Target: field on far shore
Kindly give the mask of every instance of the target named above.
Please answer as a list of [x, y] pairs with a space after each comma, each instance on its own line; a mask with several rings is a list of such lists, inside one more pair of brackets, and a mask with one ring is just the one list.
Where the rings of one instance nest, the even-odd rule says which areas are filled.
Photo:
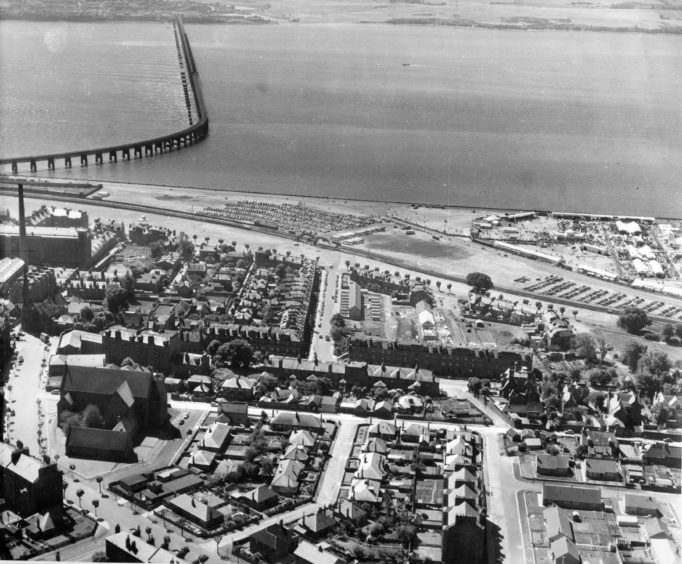
[[[666, 31], [675, 30], [682, 31], [682, 2], [678, 0], [586, 0], [578, 2], [571, 0], [487, 0], [392, 0], [388, 1], [364, 0], [294, 0], [284, 3], [266, 3], [261, 0], [244, 0], [237, 8], [246, 13], [257, 14], [274, 21], [292, 21], [308, 23], [376, 23], [389, 22], [418, 24], [423, 23], [434, 23], [469, 27], [476, 26], [528, 29], [574, 29], [585, 28], [602, 30], [635, 29]], [[233, 6], [226, 0], [220, 3], [226, 7]]]

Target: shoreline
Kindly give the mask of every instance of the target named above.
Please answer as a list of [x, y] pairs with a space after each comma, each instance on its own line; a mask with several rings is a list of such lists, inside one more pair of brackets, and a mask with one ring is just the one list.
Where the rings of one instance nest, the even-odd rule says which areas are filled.
[[[203, 16], [182, 15], [186, 24], [207, 25], [269, 25], [286, 24], [319, 25], [351, 24], [358, 25], [424, 26], [484, 29], [506, 31], [553, 31], [603, 33], [620, 33], [674, 35], [682, 35], [682, 26], [668, 27], [642, 27], [637, 25], [625, 26], [591, 25], [576, 23], [554, 23], [550, 21], [539, 23], [521, 21], [517, 24], [510, 22], [490, 22], [462, 19], [426, 18], [391, 18], [381, 21], [360, 20], [355, 22], [336, 21], [316, 22], [302, 22], [296, 18], [281, 21], [277, 19], [259, 14], [242, 14], [237, 13], [233, 15]], [[123, 15], [112, 17], [88, 15], [25, 15], [0, 13], [0, 21], [88, 23], [167, 23], [173, 21], [174, 16], [168, 13], [160, 16], [144, 15]]]
[[[103, 185], [100, 189], [106, 191], [106, 187], [122, 187], [128, 189], [138, 186], [150, 189], [163, 188], [174, 190], [190, 190], [198, 195], [201, 191], [213, 194], [221, 194], [227, 197], [231, 195], [258, 196], [266, 200], [275, 200], [279, 198], [306, 200], [324, 203], [339, 202], [350, 202], [374, 208], [378, 204], [385, 206], [392, 205], [444, 210], [467, 211], [473, 214], [479, 210], [487, 212], [514, 212], [533, 211], [539, 214], [562, 213], [589, 214], [593, 212], [562, 209], [555, 209], [549, 210], [495, 206], [465, 206], [453, 204], [426, 204], [412, 201], [394, 200], [376, 200], [353, 197], [342, 197], [332, 198], [328, 196], [308, 195], [284, 192], [273, 194], [269, 192], [252, 190], [230, 190], [217, 188], [167, 184], [155, 184], [135, 182], [113, 181], [96, 179], [91, 181], [80, 181]], [[0, 172], [0, 178], [9, 180], [3, 180], [3, 184], [15, 181], [29, 183], [34, 179], [42, 183], [54, 182], [58, 184], [74, 183], [73, 179], [59, 177], [4, 175]], [[655, 216], [656, 220], [682, 221], [682, 217]], [[634, 214], [611, 214], [615, 217], [645, 217]], [[596, 214], [600, 215], [612, 215], [610, 214]]]

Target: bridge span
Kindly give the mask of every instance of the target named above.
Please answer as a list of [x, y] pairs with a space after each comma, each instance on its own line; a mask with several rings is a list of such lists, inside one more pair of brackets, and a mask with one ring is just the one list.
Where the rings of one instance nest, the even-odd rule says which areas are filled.
[[[209, 121], [204, 102], [198, 74], [189, 42], [183, 24], [182, 17], [178, 16], [174, 24], [175, 38], [181, 73], [181, 78], [190, 126], [183, 130], [151, 139], [112, 146], [50, 154], [34, 155], [0, 159], [0, 166], [10, 165], [12, 173], [20, 173], [20, 165], [28, 165], [29, 172], [37, 172], [39, 163], [46, 163], [48, 170], [54, 170], [62, 160], [63, 166], [68, 169], [75, 165], [86, 167], [92, 162], [101, 166], [105, 160], [109, 162], [118, 162], [119, 158], [124, 161], [147, 157], [188, 147], [205, 139], [209, 133]], [[193, 106], [196, 110], [196, 120], [192, 110]], [[194, 99], [194, 104], [192, 104], [192, 94]]]

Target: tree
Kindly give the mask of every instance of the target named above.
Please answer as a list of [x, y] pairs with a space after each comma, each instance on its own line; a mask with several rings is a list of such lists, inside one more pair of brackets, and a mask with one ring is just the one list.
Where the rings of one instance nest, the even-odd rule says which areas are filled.
[[673, 337], [675, 333], [675, 329], [672, 324], [665, 324], [662, 330], [662, 336], [666, 342], [668, 341]]
[[330, 324], [334, 327], [345, 328], [346, 324], [344, 317], [341, 314], [337, 313], [332, 316], [330, 320]]
[[96, 479], [99, 489], [99, 494], [102, 495], [101, 485], [103, 481], [103, 477], [101, 476], [97, 476]]
[[478, 293], [484, 292], [493, 288], [493, 283], [489, 275], [483, 273], [477, 272], [472, 272], [467, 275], [466, 279], [466, 283], [474, 288]]
[[157, 241], [150, 243], [150, 250], [151, 258], [156, 259], [162, 256], [163, 254], [163, 247], [161, 243]]
[[83, 489], [79, 489], [76, 491], [76, 495], [78, 499], [79, 503], [79, 505], [81, 508], [82, 510], [82, 497], [83, 497], [85, 492], [84, 491]]
[[104, 304], [107, 309], [114, 314], [116, 314], [127, 305], [128, 295], [125, 289], [118, 283], [108, 283], [105, 289], [105, 297]]
[[338, 326], [332, 326], [329, 333], [330, 337], [334, 343], [337, 343], [341, 341], [345, 335], [345, 330], [342, 328]]
[[91, 501], [95, 511], [95, 515], [97, 518], [97, 512], [99, 505], [99, 500], [95, 500], [97, 499]]
[[663, 402], [659, 402], [654, 405], [651, 411], [653, 417], [655, 422], [659, 425], [665, 425], [670, 418], [670, 413], [667, 407]]
[[672, 364], [667, 354], [661, 351], [656, 350], [652, 350], [643, 355], [639, 363], [639, 370], [644, 371], [657, 376], [660, 376], [667, 372], [672, 368]]
[[640, 308], [634, 307], [627, 307], [619, 317], [617, 322], [619, 327], [625, 329], [628, 333], [635, 334], [639, 333], [643, 328], [647, 326], [649, 322], [647, 312]]
[[482, 384], [479, 378], [475, 377], [470, 377], [467, 384], [470, 392], [475, 396], [479, 395]]
[[206, 349], [207, 354], [208, 354], [212, 357], [216, 355], [218, 350], [221, 346], [221, 342], [217, 340], [212, 340], [208, 345]]
[[101, 551], [100, 551], [93, 553], [91, 560], [93, 562], [109, 562], [109, 560], [105, 552]]
[[89, 428], [104, 428], [105, 422], [100, 410], [96, 405], [92, 404], [88, 404], [84, 409], [81, 415], [82, 423], [82, 427]]
[[81, 309], [80, 313], [80, 317], [83, 322], [92, 322], [94, 318], [94, 313], [91, 307], [89, 306], [85, 306]]
[[578, 355], [583, 358], [588, 362], [594, 362], [597, 358], [597, 344], [593, 336], [588, 333], [578, 333], [574, 339], [574, 346]]
[[450, 293], [452, 286], [451, 282], [450, 284], [449, 282], [446, 287], [447, 287], [448, 291], [448, 293]]
[[254, 352], [252, 347], [249, 342], [242, 339], [236, 339], [220, 346], [217, 352], [218, 355], [222, 357], [225, 362], [230, 361], [232, 368], [247, 368], [252, 362]]
[[414, 544], [417, 538], [417, 530], [415, 526], [407, 524], [399, 527], [397, 531], [398, 537], [404, 545], [409, 545]]
[[627, 365], [631, 372], [636, 372], [641, 358], [648, 348], [646, 346], [636, 341], [632, 341], [627, 344], [623, 352], [623, 362]]
[[617, 372], [612, 368], [608, 369], [600, 368], [595, 368], [589, 372], [588, 377], [591, 386], [596, 387], [605, 387], [611, 384], [617, 377]]

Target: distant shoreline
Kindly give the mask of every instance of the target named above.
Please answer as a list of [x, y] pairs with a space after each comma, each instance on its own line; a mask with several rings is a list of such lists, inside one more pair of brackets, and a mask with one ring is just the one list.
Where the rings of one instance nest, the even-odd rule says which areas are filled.
[[[655, 28], [635, 26], [624, 26], [618, 27], [586, 25], [577, 23], [556, 23], [549, 20], [535, 22], [522, 19], [519, 23], [505, 22], [482, 22], [467, 19], [407, 18], [393, 18], [382, 21], [341, 22], [356, 25], [380, 25], [437, 26], [513, 31], [551, 31], [621, 33], [638, 33], [672, 35], [682, 35], [682, 26]], [[174, 20], [174, 15], [153, 16], [149, 15], [125, 15], [113, 17], [86, 15], [60, 15], [56, 14], [36, 15], [7, 14], [0, 12], [0, 21], [55, 22], [84, 23], [143, 23], [147, 22], [168, 23]], [[183, 14], [183, 19], [186, 24], [241, 25], [275, 25], [280, 23], [310, 25], [331, 25], [336, 22], [299, 22], [295, 20], [279, 21], [257, 14], [242, 14], [210, 16]]]
[[[539, 214], [562, 213], [588, 214], [592, 212], [561, 209], [546, 210], [529, 208], [514, 208], [498, 206], [479, 206], [448, 204], [428, 204], [410, 201], [398, 200], [373, 200], [354, 197], [340, 197], [332, 198], [328, 196], [306, 195], [285, 192], [274, 194], [269, 192], [253, 190], [230, 190], [218, 188], [165, 184], [153, 184], [134, 182], [99, 180], [92, 180], [88, 183], [102, 185], [102, 190], [106, 191], [106, 185], [143, 186], [151, 189], [156, 188], [182, 189], [199, 192], [208, 192], [227, 195], [232, 194], [240, 194], [263, 197], [265, 199], [277, 199], [278, 197], [329, 202], [340, 200], [354, 202], [361, 204], [389, 204], [411, 206], [417, 206], [421, 208], [436, 209], [449, 209], [476, 212], [480, 210], [484, 212], [517, 212], [532, 211]], [[9, 179], [3, 179], [3, 185], [13, 181], [20, 182], [30, 182], [30, 178], [46, 184], [53, 182], [59, 184], [73, 182], [73, 179], [39, 176], [14, 176]], [[601, 213], [596, 215], [613, 215], [613, 217], [636, 217], [631, 214]], [[678, 221], [682, 218], [655, 216], [655, 220]]]

